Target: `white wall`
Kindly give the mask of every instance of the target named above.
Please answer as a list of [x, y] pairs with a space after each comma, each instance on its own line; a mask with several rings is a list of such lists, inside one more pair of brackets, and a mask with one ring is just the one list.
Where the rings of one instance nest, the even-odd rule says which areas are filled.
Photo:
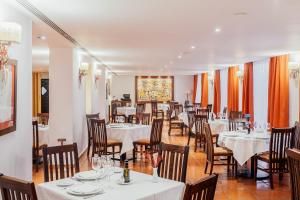
[[17, 130], [14, 132], [0, 137], [0, 172], [10, 176], [28, 180], [32, 180], [32, 102], [32, 60], [31, 53], [32, 49], [31, 45], [32, 37], [32, 21], [26, 16], [18, 12], [18, 11], [1, 1], [0, 4], [0, 19], [4, 21], [17, 22], [22, 26], [22, 40], [20, 44], [12, 46], [9, 50], [9, 55], [11, 59], [16, 59], [18, 63], [17, 70]]
[[197, 90], [195, 99], [195, 103], [200, 103], [201, 101], [202, 87], [201, 78], [201, 74], [198, 74], [197, 83]]
[[[128, 95], [129, 93], [134, 104], [135, 102], [135, 76], [131, 75], [120, 75], [116, 76], [113, 76], [112, 81], [111, 92], [111, 96], [116, 98], [117, 99], [123, 98], [122, 97], [122, 95], [128, 93]], [[186, 100], [186, 94], [189, 90], [190, 93], [189, 98], [191, 100], [192, 96], [193, 86], [193, 76], [183, 75], [175, 75], [174, 78], [174, 99], [182, 103]]]
[[294, 80], [290, 79], [289, 84], [289, 122], [290, 126], [293, 126], [295, 123], [295, 121], [299, 121], [299, 80]]
[[222, 113], [224, 107], [227, 107], [227, 101], [228, 85], [228, 70], [227, 68], [225, 69], [220, 70], [220, 81], [221, 97], [221, 106], [220, 108]]

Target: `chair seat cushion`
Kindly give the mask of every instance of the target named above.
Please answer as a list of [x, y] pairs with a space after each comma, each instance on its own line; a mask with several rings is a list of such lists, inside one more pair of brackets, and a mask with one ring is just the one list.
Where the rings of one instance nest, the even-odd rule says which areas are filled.
[[108, 139], [107, 141], [107, 145], [110, 146], [115, 146], [120, 145], [123, 143], [121, 141], [112, 139]]
[[134, 144], [141, 145], [149, 145], [150, 144], [150, 140], [148, 139], [142, 139], [135, 141]]
[[174, 124], [182, 124], [183, 122], [184, 121], [176, 120], [171, 120], [171, 123]]
[[231, 150], [221, 147], [215, 147], [214, 150], [214, 155], [221, 156], [225, 156], [232, 155], [233, 154]]

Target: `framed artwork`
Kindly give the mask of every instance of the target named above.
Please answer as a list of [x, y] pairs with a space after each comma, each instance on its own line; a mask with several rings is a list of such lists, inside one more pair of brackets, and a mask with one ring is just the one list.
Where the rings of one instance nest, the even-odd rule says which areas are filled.
[[17, 109], [16, 111], [17, 87], [17, 62], [12, 60], [11, 59], [5, 68], [6, 69], [1, 69], [0, 72], [0, 114], [0, 136], [6, 134], [7, 134], [16, 130], [16, 115]]
[[163, 102], [170, 101], [174, 99], [174, 76], [136, 76], [135, 79], [135, 86], [136, 102], [149, 102], [153, 100], [158, 100], [156, 101]]

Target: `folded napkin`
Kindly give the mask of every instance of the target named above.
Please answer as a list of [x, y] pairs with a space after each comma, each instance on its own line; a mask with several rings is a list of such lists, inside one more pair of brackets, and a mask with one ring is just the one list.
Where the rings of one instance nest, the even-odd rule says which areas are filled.
[[70, 188], [69, 190], [74, 193], [83, 194], [89, 194], [94, 193], [100, 190], [101, 188], [98, 186], [87, 184], [80, 184], [82, 185], [77, 185]]

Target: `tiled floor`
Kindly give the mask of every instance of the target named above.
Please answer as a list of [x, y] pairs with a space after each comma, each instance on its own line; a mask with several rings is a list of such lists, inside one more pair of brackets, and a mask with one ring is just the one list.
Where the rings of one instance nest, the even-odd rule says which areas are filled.
[[[269, 187], [268, 182], [256, 182], [252, 179], [244, 178], [236, 178], [231, 175], [227, 175], [227, 171], [225, 166], [216, 166], [213, 171], [219, 174], [219, 178], [216, 192], [215, 199], [220, 200], [236, 200], [251, 200], [258, 199], [265, 200], [269, 199], [276, 200], [285, 200], [290, 199], [289, 176], [285, 174], [283, 181], [279, 183], [277, 175], [274, 178], [274, 188], [272, 191]], [[208, 176], [204, 173], [205, 161], [206, 157], [204, 153], [199, 150], [195, 154], [194, 149], [193, 140], [191, 140], [191, 147], [189, 155], [188, 167], [187, 174], [187, 181], [192, 182], [198, 180], [203, 177]], [[170, 137], [167, 133], [167, 126], [165, 126], [163, 132], [163, 141], [167, 143], [182, 145], [186, 145], [187, 141], [187, 136], [182, 136], [175, 130]], [[130, 161], [130, 168], [134, 170], [146, 173], [151, 173], [152, 169], [151, 168], [150, 163], [143, 160], [144, 161], [138, 161], [134, 165]], [[90, 164], [85, 153], [80, 159], [80, 168], [82, 171], [90, 169]], [[43, 182], [43, 171], [41, 168], [38, 173], [33, 173], [33, 179], [36, 184]]]

